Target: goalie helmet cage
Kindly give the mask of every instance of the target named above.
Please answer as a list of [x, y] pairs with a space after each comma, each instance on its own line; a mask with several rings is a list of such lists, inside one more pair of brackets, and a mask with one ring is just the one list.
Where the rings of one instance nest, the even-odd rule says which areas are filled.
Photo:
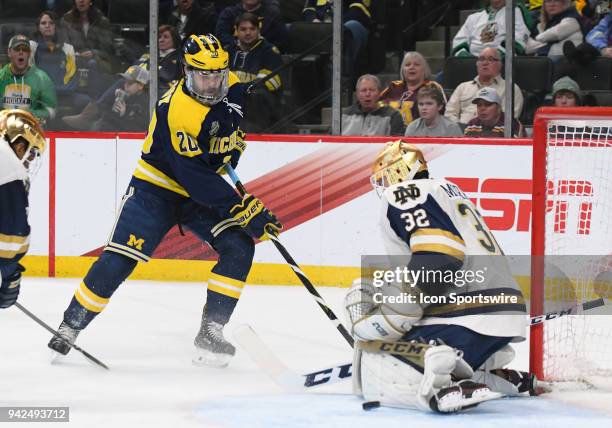
[[[558, 108], [550, 107], [539, 110], [534, 123], [533, 150], [533, 207], [531, 251], [531, 315], [539, 315], [548, 311], [554, 303], [551, 293], [553, 286], [545, 277], [544, 256], [559, 255], [590, 255], [596, 262], [578, 270], [578, 274], [571, 278], [573, 297], [577, 305], [594, 297], [593, 280], [601, 271], [612, 271], [612, 108]], [[607, 379], [605, 389], [612, 378], [612, 315], [570, 315], [531, 327], [530, 340], [530, 369], [541, 379], [562, 382], [585, 382], [592, 385], [598, 385], [597, 379]]]

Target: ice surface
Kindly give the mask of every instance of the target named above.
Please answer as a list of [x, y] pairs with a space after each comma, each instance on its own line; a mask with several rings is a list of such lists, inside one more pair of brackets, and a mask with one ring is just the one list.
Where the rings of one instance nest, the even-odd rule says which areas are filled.
[[[73, 350], [62, 364], [51, 365], [47, 344], [50, 335], [15, 307], [0, 311], [0, 406], [70, 406], [70, 426], [81, 427], [240, 427], [323, 427], [422, 426], [500, 426], [505, 423], [515, 427], [612, 426], [611, 394], [589, 391], [555, 394], [551, 397], [508, 399], [483, 404], [468, 414], [441, 416], [406, 410], [382, 409], [364, 412], [359, 399], [350, 395], [350, 381], [327, 386], [305, 395], [285, 395], [239, 350], [227, 369], [200, 368], [191, 364], [193, 341], [198, 328], [205, 292], [203, 284], [128, 281], [116, 292], [107, 308], [79, 337], [76, 343], [111, 367], [109, 372], [94, 366]], [[303, 287], [279, 287], [247, 286], [225, 335], [231, 340], [233, 325], [249, 322], [280, 359], [297, 372], [305, 372], [351, 360], [351, 351]], [[55, 328], [80, 280], [25, 278], [22, 284], [21, 304]], [[321, 288], [320, 292], [340, 316], [343, 289]], [[526, 345], [519, 344], [517, 368], [527, 368]]]

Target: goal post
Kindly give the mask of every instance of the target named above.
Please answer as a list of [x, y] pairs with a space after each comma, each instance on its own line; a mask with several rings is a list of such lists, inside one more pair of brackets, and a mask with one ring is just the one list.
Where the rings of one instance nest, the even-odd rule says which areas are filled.
[[[594, 281], [612, 267], [612, 108], [594, 107], [555, 108], [541, 108], [535, 117], [533, 138], [531, 268], [531, 316], [540, 315], [548, 311], [547, 305], [551, 304], [550, 292], [558, 296], [560, 291], [544, 277], [551, 256], [571, 257], [584, 265], [571, 275], [571, 293], [577, 304], [583, 303], [594, 295]], [[541, 379], [557, 381], [589, 381], [591, 376], [612, 375], [612, 318], [608, 315], [580, 315], [569, 316], [532, 326], [530, 334], [530, 370]]]

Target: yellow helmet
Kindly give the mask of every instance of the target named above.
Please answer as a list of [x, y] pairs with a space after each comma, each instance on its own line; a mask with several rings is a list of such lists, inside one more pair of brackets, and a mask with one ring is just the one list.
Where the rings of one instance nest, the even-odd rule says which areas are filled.
[[30, 113], [24, 110], [16, 109], [8, 109], [0, 111], [0, 135], [12, 146], [20, 140], [27, 142], [28, 146], [25, 153], [20, 158], [21, 162], [28, 171], [30, 177], [34, 177], [40, 166], [41, 158], [46, 146], [46, 142], [43, 131], [37, 119]]
[[428, 172], [427, 164], [420, 149], [401, 140], [388, 142], [383, 149], [377, 156], [373, 164], [372, 169], [371, 182], [377, 193], [381, 194], [387, 187], [404, 181], [414, 179], [417, 173], [422, 172]]
[[228, 89], [229, 63], [229, 55], [223, 48], [219, 40], [212, 34], [204, 35], [190, 35], [183, 44], [183, 62], [185, 74], [185, 86], [190, 96], [204, 104], [211, 105], [218, 103], [227, 95]]

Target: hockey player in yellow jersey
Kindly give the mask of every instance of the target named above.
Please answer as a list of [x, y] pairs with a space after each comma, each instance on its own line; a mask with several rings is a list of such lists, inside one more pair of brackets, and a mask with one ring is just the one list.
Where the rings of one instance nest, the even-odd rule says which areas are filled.
[[277, 234], [282, 227], [274, 215], [253, 195], [245, 195], [242, 199], [221, 175], [225, 164], [235, 167], [245, 148], [244, 135], [239, 126], [242, 115], [242, 99], [245, 88], [228, 68], [230, 58], [214, 35], [191, 35], [182, 45], [183, 78], [158, 101], [142, 150], [142, 154], [122, 203], [111, 237], [99, 259], [94, 263], [75, 293], [58, 331], [62, 337], [54, 336], [48, 346], [62, 355], [70, 350], [68, 345], [107, 305], [112, 294], [133, 270], [138, 261], [147, 262], [166, 232], [175, 225], [187, 228], [218, 252], [219, 258], [208, 280], [207, 298], [199, 330], [195, 339], [196, 354], [193, 360], [195, 364], [226, 366], [235, 352], [234, 346], [224, 339], [222, 329], [229, 319], [239, 298], [251, 266], [254, 250], [253, 238], [267, 239], [268, 233]]
[[[427, 162], [417, 147], [400, 140], [388, 143], [375, 160], [371, 179], [382, 200], [380, 228], [391, 264], [386, 269], [405, 268], [409, 275], [382, 281], [380, 272], [357, 279], [344, 300], [352, 332], [357, 342], [354, 364], [354, 391], [366, 399], [378, 401], [383, 405], [447, 412], [458, 411], [504, 394], [516, 394], [534, 389], [532, 375], [503, 368], [513, 359], [514, 353], [508, 343], [525, 340], [526, 327], [525, 302], [498, 244], [471, 200], [453, 183], [444, 179], [430, 179]], [[419, 342], [414, 358], [404, 358], [374, 351], [363, 343], [373, 343], [377, 341], [409, 343]]]

